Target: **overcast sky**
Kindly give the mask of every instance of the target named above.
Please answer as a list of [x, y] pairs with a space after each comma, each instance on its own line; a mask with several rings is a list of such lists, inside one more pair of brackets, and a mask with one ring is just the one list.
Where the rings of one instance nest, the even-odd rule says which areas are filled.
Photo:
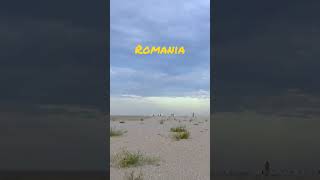
[[[209, 112], [210, 82], [210, 5], [210, 0], [192, 0], [184, 1], [180, 0], [174, 1], [167, 0], [163, 1], [153, 1], [141, 0], [135, 1], [113, 0], [111, 3], [111, 62], [110, 66], [111, 84], [111, 114], [134, 114], [169, 113], [173, 112], [181, 114], [191, 113], [193, 111], [200, 113], [205, 113]], [[134, 54], [134, 48], [139, 42], [144, 46], [168, 46], [172, 45], [179, 46], [184, 46], [186, 53], [183, 55], [158, 55], [138, 56]]]
[[[320, 102], [320, 85], [319, 81], [320, 73], [319, 49], [320, 35], [319, 10], [320, 2], [316, 0], [304, 1], [294, 0], [272, 1], [263, 1], [248, 0], [244, 1], [230, 0], [216, 1], [215, 16], [215, 42], [214, 40], [217, 76], [216, 84], [217, 90], [217, 100], [216, 109], [219, 111], [230, 111], [247, 109], [256, 110], [262, 106], [273, 111], [281, 111], [290, 106], [293, 113], [299, 107], [308, 108], [315, 105], [316, 101], [319, 108]], [[282, 104], [275, 108], [274, 104]]]
[[106, 51], [106, 12], [106, 2], [102, 1], [72, 0], [64, 1], [50, 0], [46, 1], [37, 0], [15, 2], [11, 1], [2, 1], [0, 8], [0, 85], [0, 135], [1, 139], [0, 170], [49, 170], [53, 172], [60, 170], [106, 170], [106, 159], [109, 155], [107, 146], [104, 144], [107, 130], [105, 120], [101, 118], [87, 119], [83, 121], [79, 118], [72, 117], [64, 118], [67, 113], [61, 114], [57, 111], [50, 112], [42, 108], [38, 108], [38, 104], [74, 105], [81, 107], [93, 106], [100, 109], [107, 103], [103, 95], [109, 90], [105, 88], [104, 82], [106, 71], [104, 65], [107, 60]]
[[104, 63], [106, 60], [106, 33], [104, 21], [106, 8], [102, 7], [99, 9], [101, 5], [98, 1], [89, 3], [84, 0], [63, 2], [63, 9], [60, 2], [50, 1], [33, 0], [26, 2], [20, 2], [18, 6], [15, 2], [7, 1], [0, 8], [0, 47], [1, 51], [0, 56], [0, 75], [1, 86], [0, 90], [1, 104], [63, 104], [92, 105], [101, 106], [104, 101], [103, 97], [104, 85], [104, 73], [109, 72], [104, 69]]

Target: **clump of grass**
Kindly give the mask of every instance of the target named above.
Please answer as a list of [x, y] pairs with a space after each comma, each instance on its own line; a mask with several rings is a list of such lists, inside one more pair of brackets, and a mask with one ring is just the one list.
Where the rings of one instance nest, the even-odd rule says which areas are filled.
[[187, 131], [185, 126], [176, 126], [178, 127], [174, 127], [169, 130], [172, 132], [186, 132]]
[[126, 174], [124, 180], [143, 180], [143, 175], [141, 171], [136, 175], [135, 176], [135, 171], [132, 171], [128, 174]]
[[162, 120], [164, 119], [160, 120], [160, 124], [164, 124], [164, 120]]
[[189, 131], [186, 131], [182, 132], [177, 132], [173, 134], [174, 139], [177, 140], [185, 139], [189, 139], [190, 136], [190, 132]]
[[113, 128], [110, 128], [110, 137], [114, 137], [121, 136], [127, 132], [128, 131], [121, 130], [117, 130]]
[[176, 126], [178, 127], [174, 127], [169, 130], [172, 132], [174, 132], [173, 137], [176, 140], [185, 139], [189, 139], [190, 134], [189, 130], [188, 132], [185, 126]]
[[138, 151], [139, 152], [132, 152], [123, 149], [121, 152], [115, 154], [112, 158], [112, 164], [117, 167], [121, 168], [136, 167], [136, 166], [149, 165], [156, 164], [159, 160], [159, 158], [152, 157], [150, 156], [146, 156], [142, 153]]
[[144, 121], [143, 117], [142, 119], [141, 117], [140, 121]]

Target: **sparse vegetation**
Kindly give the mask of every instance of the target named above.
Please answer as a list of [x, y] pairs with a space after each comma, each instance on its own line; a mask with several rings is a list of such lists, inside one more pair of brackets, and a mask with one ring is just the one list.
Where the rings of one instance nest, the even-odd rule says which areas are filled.
[[121, 168], [136, 167], [136, 166], [149, 165], [156, 164], [159, 160], [159, 158], [152, 157], [148, 156], [146, 156], [142, 153], [138, 151], [139, 152], [132, 152], [123, 149], [122, 151], [118, 153], [113, 156], [111, 161], [114, 166]]
[[176, 126], [178, 127], [174, 127], [169, 130], [172, 132], [186, 132], [187, 131], [185, 126]]
[[136, 175], [135, 176], [135, 171], [131, 171], [130, 173], [126, 174], [124, 180], [143, 180], [143, 175], [141, 171]]
[[164, 119], [160, 120], [160, 124], [164, 124], [164, 120], [162, 120]]
[[121, 136], [127, 132], [128, 131], [122, 130], [117, 130], [113, 128], [110, 128], [110, 137], [114, 137]]
[[189, 130], [188, 132], [185, 126], [176, 126], [178, 127], [171, 128], [170, 131], [173, 132], [174, 132], [173, 137], [176, 140], [185, 139], [189, 139], [190, 134]]
[[144, 121], [143, 117], [142, 119], [141, 117], [140, 121]]
[[173, 134], [174, 139], [177, 140], [185, 139], [189, 139], [190, 133], [189, 131], [185, 131], [183, 132], [177, 132]]

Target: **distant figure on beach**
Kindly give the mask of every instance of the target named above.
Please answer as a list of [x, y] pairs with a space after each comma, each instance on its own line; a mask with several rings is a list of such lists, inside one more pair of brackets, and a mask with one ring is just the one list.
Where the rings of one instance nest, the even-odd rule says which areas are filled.
[[270, 165], [269, 161], [266, 161], [264, 165], [264, 170], [262, 171], [263, 175], [268, 176], [269, 176], [270, 172]]

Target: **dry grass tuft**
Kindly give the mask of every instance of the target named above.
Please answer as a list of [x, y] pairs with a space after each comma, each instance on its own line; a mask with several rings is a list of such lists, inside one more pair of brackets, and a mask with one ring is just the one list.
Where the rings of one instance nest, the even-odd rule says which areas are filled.
[[187, 131], [185, 126], [176, 126], [178, 127], [174, 127], [169, 130], [172, 132], [186, 132]]
[[184, 131], [186, 132], [177, 132], [173, 134], [173, 138], [178, 141], [182, 139], [189, 139], [190, 135], [190, 132], [188, 131]]
[[113, 166], [115, 166], [119, 168], [124, 168], [140, 166], [145, 165], [151, 165], [156, 164], [159, 160], [159, 158], [148, 156], [146, 156], [142, 153], [138, 151], [139, 152], [132, 152], [123, 149], [121, 152], [117, 153], [111, 158], [111, 162]]
[[190, 134], [189, 130], [188, 132], [185, 126], [176, 126], [178, 127], [174, 127], [170, 129], [171, 133], [172, 131], [173, 133], [172, 137], [176, 140], [187, 139], [189, 139], [190, 135]]
[[113, 128], [110, 128], [110, 137], [114, 137], [121, 136], [127, 132], [128, 131], [122, 130], [117, 130]]

